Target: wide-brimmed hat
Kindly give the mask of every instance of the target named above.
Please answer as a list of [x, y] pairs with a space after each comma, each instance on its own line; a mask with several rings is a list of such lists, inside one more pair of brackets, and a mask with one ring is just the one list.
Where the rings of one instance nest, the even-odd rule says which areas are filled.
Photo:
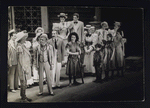
[[107, 22], [106, 21], [102, 21], [104, 22], [101, 22], [101, 26], [104, 25], [105, 25], [107, 29], [109, 27]]
[[67, 14], [63, 13], [58, 14], [60, 15], [56, 15], [59, 17], [63, 17], [67, 19]]
[[13, 29], [9, 31], [8, 34], [14, 33], [15, 31], [15, 29]]
[[35, 31], [35, 33], [38, 33], [38, 29], [39, 30], [43, 31], [40, 33], [44, 33], [44, 29], [42, 27], [38, 27]]
[[116, 21], [115, 20], [114, 25], [121, 26], [121, 22]]
[[16, 38], [17, 36], [16, 41], [18, 41], [25, 37], [27, 38], [28, 37], [28, 33], [24, 33], [24, 31], [17, 33], [16, 36]]
[[48, 41], [48, 37], [47, 34], [43, 34], [39, 37], [42, 38], [43, 37], [47, 39]]

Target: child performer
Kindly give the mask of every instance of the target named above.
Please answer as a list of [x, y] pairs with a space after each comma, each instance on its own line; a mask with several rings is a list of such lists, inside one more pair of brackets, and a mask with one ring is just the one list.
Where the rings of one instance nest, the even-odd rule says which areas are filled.
[[96, 80], [93, 82], [101, 82], [102, 80], [102, 71], [103, 57], [103, 52], [101, 44], [96, 44], [95, 46], [95, 50], [96, 50], [93, 56], [93, 66], [95, 67], [96, 75]]

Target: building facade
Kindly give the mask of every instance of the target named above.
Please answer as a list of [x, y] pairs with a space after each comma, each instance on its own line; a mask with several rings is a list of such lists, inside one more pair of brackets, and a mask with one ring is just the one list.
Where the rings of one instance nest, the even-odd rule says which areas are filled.
[[100, 21], [100, 8], [96, 7], [84, 6], [9, 6], [8, 9], [8, 30], [13, 29], [17, 29], [15, 30], [20, 31], [20, 29], [24, 29], [28, 31], [29, 33], [29, 37], [34, 37], [34, 32], [37, 27], [43, 27], [46, 33], [48, 34], [49, 38], [51, 37], [52, 25], [53, 23], [57, 23], [59, 22], [59, 18], [56, 16], [60, 13], [63, 12], [68, 14], [68, 19], [67, 17], [66, 21], [71, 21], [73, 17], [72, 15], [76, 12], [79, 13], [80, 16], [79, 19], [84, 22], [85, 25], [94, 20], [94, 18], [92, 17], [96, 16], [98, 21]]

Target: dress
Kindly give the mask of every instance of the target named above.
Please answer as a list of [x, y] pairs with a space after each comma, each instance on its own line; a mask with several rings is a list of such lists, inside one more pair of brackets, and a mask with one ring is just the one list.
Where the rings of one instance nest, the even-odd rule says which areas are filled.
[[[106, 62], [106, 69], [107, 71], [112, 70], [116, 69], [115, 68], [115, 56], [113, 56], [113, 58], [112, 55], [114, 55], [114, 53], [113, 51], [115, 51], [114, 47], [115, 49], [113, 41], [107, 41], [106, 48], [107, 50], [106, 55], [107, 53]], [[111, 58], [112, 57], [112, 60], [111, 59]]]
[[[70, 75], [70, 74], [74, 76], [78, 76], [80, 72], [80, 64], [78, 55], [69, 55], [68, 58], [66, 70], [66, 75]], [[67, 42], [69, 43], [66, 45], [66, 49], [67, 47], [71, 53], [72, 51], [74, 53], [79, 51], [80, 49], [78, 44], [76, 43]]]
[[[66, 37], [68, 33], [68, 24], [69, 26], [68, 22], [61, 23], [61, 21], [58, 26], [59, 26], [59, 33], [61, 34], [59, 34], [61, 38], [62, 38], [64, 42], [64, 45], [65, 47], [68, 42], [68, 38], [66, 38]], [[64, 55], [64, 63], [67, 63], [67, 58], [68, 56], [65, 50]]]
[[91, 34], [93, 35], [89, 35], [85, 37], [85, 50], [89, 50], [91, 47], [92, 51], [88, 53], [85, 52], [84, 63], [83, 62], [84, 66], [85, 64], [84, 73], [95, 73], [95, 69], [93, 65], [93, 61], [92, 63], [93, 59], [93, 55], [95, 51], [93, 49], [95, 45], [97, 42], [97, 38], [98, 38], [97, 34]]
[[[34, 56], [33, 60], [33, 64], [32, 68], [33, 74], [33, 79], [34, 83], [40, 82], [39, 81], [39, 74], [35, 64], [35, 59], [36, 61], [35, 54], [36, 54], [35, 49], [39, 46], [39, 42], [35, 39], [37, 38], [33, 38], [32, 42], [33, 54], [33, 58]], [[46, 80], [46, 76], [44, 71], [44, 80]]]

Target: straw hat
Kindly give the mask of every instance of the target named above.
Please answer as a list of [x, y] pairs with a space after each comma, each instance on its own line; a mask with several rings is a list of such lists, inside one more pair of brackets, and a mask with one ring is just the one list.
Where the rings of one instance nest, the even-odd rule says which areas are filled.
[[15, 29], [13, 29], [9, 31], [8, 34], [14, 33], [15, 31]]
[[40, 33], [44, 33], [44, 29], [42, 27], [38, 27], [35, 31], [35, 33], [38, 33], [38, 29], [39, 30], [43, 31]]
[[91, 25], [86, 25], [85, 27], [86, 29], [90, 29], [91, 27]]
[[48, 37], [47, 34], [43, 34], [39, 37], [42, 38], [43, 37], [47, 39], [48, 41]]
[[107, 28], [109, 27], [107, 22], [105, 21], [101, 23], [101, 26], [105, 25], [106, 29]]
[[95, 29], [95, 26], [91, 26], [91, 29]]
[[27, 38], [28, 37], [28, 33], [24, 33], [23, 31], [16, 34], [16, 38], [17, 36], [16, 41], [18, 41], [25, 37]]
[[63, 17], [67, 19], [67, 14], [63, 13], [58, 14], [60, 15], [56, 15], [59, 17]]

